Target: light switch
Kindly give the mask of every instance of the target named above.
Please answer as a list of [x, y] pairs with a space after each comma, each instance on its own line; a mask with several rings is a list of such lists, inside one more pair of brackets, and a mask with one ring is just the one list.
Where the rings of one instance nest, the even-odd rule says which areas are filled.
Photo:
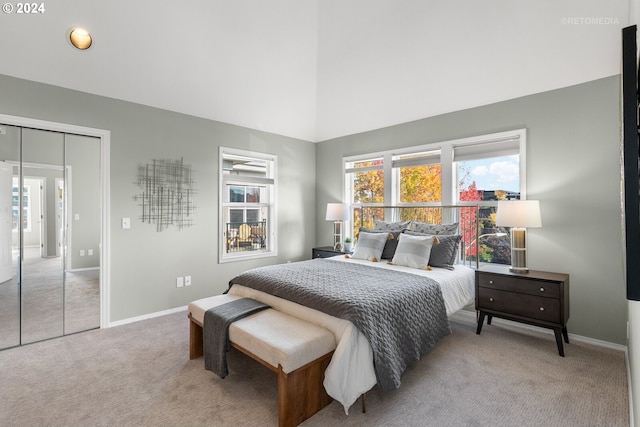
[[123, 229], [130, 229], [130, 218], [122, 218], [121, 223], [122, 230]]
[[80, 220], [80, 216], [77, 212], [74, 216], [75, 221], [79, 221]]
[[189, 275], [184, 277], [185, 280], [184, 281], [185, 286], [191, 286], [191, 275], [190, 277]]

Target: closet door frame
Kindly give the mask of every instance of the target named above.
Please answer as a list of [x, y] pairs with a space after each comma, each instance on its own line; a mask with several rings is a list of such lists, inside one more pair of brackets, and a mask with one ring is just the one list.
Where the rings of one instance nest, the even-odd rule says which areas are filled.
[[110, 321], [110, 220], [110, 131], [107, 130], [53, 122], [23, 117], [0, 114], [0, 123], [8, 125], [66, 133], [100, 138], [101, 169], [100, 173], [101, 199], [101, 224], [100, 239], [101, 243], [100, 254], [100, 328], [109, 327]]

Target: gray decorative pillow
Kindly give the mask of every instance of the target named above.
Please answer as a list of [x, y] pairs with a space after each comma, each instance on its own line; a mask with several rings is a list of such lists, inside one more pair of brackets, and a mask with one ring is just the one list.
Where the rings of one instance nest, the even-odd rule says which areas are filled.
[[374, 218], [374, 229], [377, 230], [398, 231], [402, 231], [402, 230], [411, 228], [411, 221], [391, 222], [380, 220]]
[[389, 235], [383, 250], [381, 257], [383, 259], [392, 259], [395, 253], [398, 243], [398, 236], [403, 232], [401, 231], [373, 230], [366, 228], [361, 227], [359, 232], [378, 233], [385, 233]]
[[426, 236], [410, 235], [403, 232], [399, 237], [399, 242], [394, 256], [392, 260], [392, 264], [405, 266], [420, 269], [427, 269], [431, 251], [436, 237], [432, 235]]
[[[453, 270], [453, 266], [456, 262], [457, 255], [460, 241], [462, 237], [461, 235], [439, 235], [437, 238], [439, 242], [432, 247], [429, 261], [429, 265], [433, 267], [438, 267]], [[409, 231], [405, 231], [406, 234], [413, 235], [425, 235], [425, 234]]]
[[380, 261], [383, 250], [389, 235], [386, 233], [374, 233], [360, 232], [356, 246], [351, 258], [358, 259], [363, 259], [375, 262]]
[[413, 221], [412, 224], [411, 231], [432, 235], [452, 235], [457, 233], [458, 227], [458, 223], [446, 224], [433, 224], [418, 222]]

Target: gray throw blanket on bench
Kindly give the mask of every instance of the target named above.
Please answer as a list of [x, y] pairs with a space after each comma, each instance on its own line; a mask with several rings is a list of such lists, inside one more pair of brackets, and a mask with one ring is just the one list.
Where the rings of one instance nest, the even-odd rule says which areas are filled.
[[229, 327], [232, 322], [236, 321], [262, 310], [269, 308], [269, 306], [253, 299], [247, 298], [241, 298], [227, 303], [210, 308], [205, 312], [203, 330], [203, 346], [205, 362], [205, 369], [209, 370], [217, 374], [221, 378], [225, 378], [228, 374], [226, 352], [230, 350]]
[[451, 334], [440, 285], [431, 278], [372, 266], [334, 260], [318, 259], [263, 267], [250, 270], [231, 280], [230, 285], [237, 284], [260, 290], [324, 312], [333, 316], [351, 321], [367, 338], [373, 350], [374, 365], [378, 382], [385, 391], [399, 388], [401, 374], [446, 335]]

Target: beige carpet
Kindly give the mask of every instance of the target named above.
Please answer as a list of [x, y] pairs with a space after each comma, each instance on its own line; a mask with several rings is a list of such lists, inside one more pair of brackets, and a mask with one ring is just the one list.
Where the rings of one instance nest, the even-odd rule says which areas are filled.
[[[188, 323], [185, 312], [104, 330], [95, 330], [11, 349], [0, 351], [0, 426], [262, 426], [277, 425], [276, 392], [276, 376], [257, 363], [234, 351], [229, 354], [230, 375], [224, 381], [204, 369], [202, 359], [188, 360]], [[367, 414], [359, 412], [359, 403], [353, 406], [348, 417], [336, 401], [305, 422], [305, 426], [629, 426], [627, 377], [623, 353], [580, 343], [565, 345], [565, 359], [558, 356], [551, 331], [521, 331], [501, 326], [498, 318], [478, 336], [472, 321], [457, 317], [452, 323], [453, 333], [405, 373], [401, 389], [385, 393], [376, 387], [367, 394]]]

